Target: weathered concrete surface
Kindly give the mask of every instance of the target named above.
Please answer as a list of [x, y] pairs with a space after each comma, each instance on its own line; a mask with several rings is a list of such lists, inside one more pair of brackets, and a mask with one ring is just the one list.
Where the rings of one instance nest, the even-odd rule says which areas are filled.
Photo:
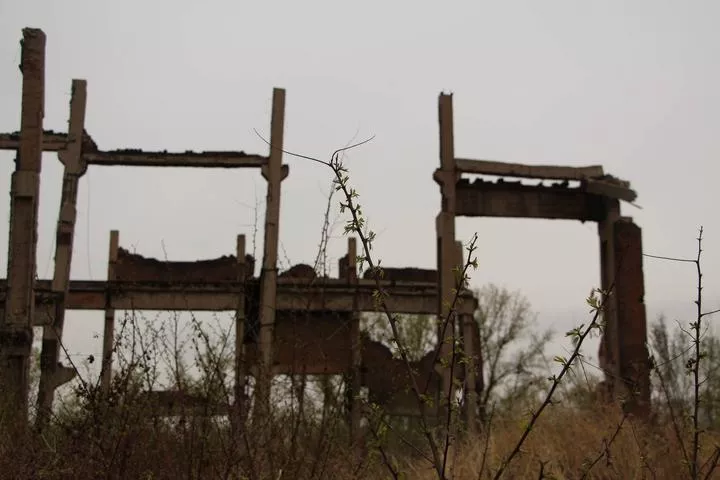
[[285, 89], [274, 88], [271, 124], [270, 152], [268, 163], [260, 170], [267, 182], [266, 209], [264, 235], [264, 247], [262, 267], [260, 275], [260, 295], [259, 324], [260, 373], [257, 378], [255, 412], [257, 419], [262, 422], [269, 412], [273, 351], [273, 339], [275, 322], [277, 291], [277, 266], [281, 193], [281, 184], [288, 171], [283, 171], [282, 160], [284, 136], [285, 97]]
[[[115, 340], [114, 336], [115, 328], [115, 309], [111, 302], [106, 302], [104, 309], [103, 355], [101, 367], [101, 387], [103, 392], [107, 394], [110, 390], [112, 375], [112, 364], [113, 348]], [[116, 281], [116, 267], [118, 263], [120, 247], [119, 244], [119, 231], [115, 230], [110, 232], [108, 255], [107, 277], [108, 283]]]
[[453, 384], [450, 374], [450, 357], [451, 345], [455, 341], [456, 327], [455, 316], [451, 314], [450, 304], [452, 303], [453, 291], [456, 287], [455, 269], [457, 260], [455, 222], [457, 202], [456, 187], [461, 174], [457, 169], [454, 152], [454, 135], [452, 94], [440, 94], [438, 103], [440, 168], [435, 171], [433, 178], [439, 184], [441, 193], [441, 208], [436, 220], [438, 288], [438, 298], [437, 313], [440, 323], [447, 323], [446, 328], [438, 331], [438, 339], [441, 358], [447, 362], [445, 368], [437, 367], [440, 374], [442, 387], [435, 399], [435, 404], [439, 414], [448, 407], [442, 400], [452, 396]]
[[[454, 235], [455, 216], [480, 216], [588, 220], [597, 222], [600, 241], [601, 287], [604, 292], [613, 292], [603, 298], [603, 318], [605, 326], [599, 353], [606, 379], [601, 389], [610, 394], [604, 398], [627, 398], [629, 393], [638, 393], [631, 408], [643, 413], [650, 396], [645, 346], [646, 330], [644, 306], [642, 302], [642, 249], [638, 229], [630, 221], [620, 220], [620, 200], [633, 202], [637, 195], [628, 182], [605, 173], [601, 166], [571, 167], [548, 165], [530, 165], [455, 158], [453, 153], [452, 108], [452, 95], [441, 94], [439, 99], [440, 155], [441, 168], [434, 172], [434, 180], [440, 185], [442, 201], [437, 219], [439, 286], [443, 299], [448, 291], [446, 271], [450, 262], [449, 241]], [[478, 179], [471, 181], [460, 177], [462, 173], [485, 175], [497, 177], [525, 177], [524, 181], [501, 178], [496, 180]], [[527, 178], [541, 179], [536, 182], [527, 182]], [[546, 186], [545, 182], [561, 179]]]
[[68, 295], [76, 217], [77, 196], [79, 180], [86, 171], [87, 166], [82, 160], [82, 149], [84, 142], [84, 125], [86, 105], [86, 82], [82, 80], [73, 80], [70, 107], [69, 134], [65, 149], [59, 151], [58, 156], [64, 167], [62, 193], [56, 231], [55, 262], [52, 288], [58, 295], [53, 324], [44, 326], [40, 366], [40, 378], [37, 402], [38, 410], [36, 425], [38, 429], [43, 429], [49, 418], [56, 388], [72, 379], [76, 373], [72, 368], [66, 367], [59, 362], [66, 307], [65, 302]]
[[[273, 375], [286, 374], [339, 374], [348, 372], [351, 367], [350, 361], [351, 339], [350, 340], [351, 312], [344, 312], [277, 311], [273, 341], [275, 345], [272, 366]], [[250, 365], [258, 364], [258, 344], [251, 343], [246, 346], [246, 358]]]
[[580, 187], [571, 187], [565, 182], [555, 182], [550, 186], [524, 184], [519, 180], [510, 181], [501, 179], [494, 181], [461, 179], [457, 184], [457, 215], [470, 216], [521, 218], [568, 219], [584, 221], [601, 221], [604, 214], [604, 205], [602, 196], [589, 193]]
[[[241, 284], [196, 284], [141, 282], [71, 281], [67, 304], [67, 309], [90, 310], [119, 309], [164, 310], [233, 311], [236, 307], [238, 294], [247, 293], [258, 286], [256, 278]], [[278, 285], [278, 310], [354, 311], [357, 301], [357, 311], [376, 311], [376, 302], [373, 295], [375, 288], [374, 281], [361, 280], [356, 289], [343, 281], [324, 281], [322, 285], [305, 286], [297, 284], [297, 279], [283, 279]], [[438, 300], [436, 285], [428, 284], [409, 284], [384, 282], [382, 286], [393, 290], [388, 304], [392, 311], [411, 314], [433, 314], [437, 308]], [[37, 284], [36, 298], [37, 312], [34, 325], [41, 326], [52, 321], [57, 295], [52, 292], [50, 282], [41, 279]], [[472, 313], [475, 303], [471, 292], [462, 292], [463, 301], [458, 305], [458, 313]], [[4, 306], [7, 282], [0, 279], [0, 311]]]
[[267, 157], [241, 152], [194, 152], [190, 151], [181, 153], [169, 152], [147, 152], [137, 149], [123, 149], [125, 150], [88, 152], [82, 157], [89, 165], [112, 166], [145, 166], [184, 167], [223, 168], [257, 168], [267, 165], [268, 161]]
[[604, 171], [602, 166], [598, 165], [582, 167], [573, 167], [553, 165], [531, 165], [503, 162], [483, 160], [476, 160], [456, 158], [455, 161], [458, 170], [464, 173], [500, 176], [547, 179], [574, 180], [585, 180], [604, 176]]
[[605, 388], [608, 400], [612, 401], [626, 395], [624, 383], [619, 381], [621, 368], [619, 329], [617, 310], [616, 273], [617, 261], [615, 248], [614, 233], [615, 225], [620, 216], [620, 206], [617, 200], [604, 199], [606, 215], [598, 224], [598, 231], [600, 251], [600, 272], [601, 276], [602, 302], [601, 320], [604, 326], [599, 353], [600, 365], [604, 372], [607, 384]]
[[477, 411], [479, 396], [484, 390], [483, 359], [481, 354], [481, 343], [479, 326], [473, 315], [461, 315], [463, 353], [466, 357], [462, 364], [463, 372], [465, 393], [463, 407], [464, 417], [468, 428], [471, 433], [477, 431]]
[[45, 56], [46, 36], [40, 29], [26, 28], [23, 32], [20, 69], [23, 74], [20, 140], [15, 170], [12, 175], [11, 190], [8, 266], [8, 295], [3, 322], [0, 329], [0, 380], [1, 390], [9, 395], [20, 424], [26, 424], [29, 381], [29, 367], [33, 335], [32, 328], [34, 320], [38, 206], [40, 176], [42, 159], [45, 88]]
[[626, 408], [636, 415], [645, 417], [649, 414], [650, 400], [650, 380], [649, 355], [646, 344], [647, 338], [646, 312], [644, 302], [644, 280], [641, 229], [628, 218], [621, 218], [615, 224], [614, 235], [616, 262], [616, 286], [617, 322], [619, 329], [619, 342], [620, 374], [631, 396]]
[[[66, 148], [67, 140], [67, 134], [50, 130], [44, 130], [42, 149], [47, 152], [52, 151], [58, 151]], [[0, 150], [18, 150], [20, 147], [21, 134], [18, 130], [17, 132], [7, 133], [0, 133]]]

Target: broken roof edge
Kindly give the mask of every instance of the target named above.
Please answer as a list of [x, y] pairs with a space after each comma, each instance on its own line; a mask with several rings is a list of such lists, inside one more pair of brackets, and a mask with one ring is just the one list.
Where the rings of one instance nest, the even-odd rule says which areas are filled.
[[637, 194], [630, 186], [630, 182], [606, 173], [601, 165], [597, 165], [577, 167], [549, 165], [532, 165], [484, 160], [475, 160], [455, 158], [456, 169], [461, 173], [534, 179], [551, 180], [580, 181], [587, 192], [599, 195], [622, 200], [632, 203], [636, 200]]
[[605, 175], [603, 167], [599, 165], [576, 167], [549, 165], [532, 165], [485, 160], [476, 160], [457, 158], [455, 159], [456, 169], [464, 173], [532, 178], [567, 180], [583, 180], [593, 178], [599, 178]]

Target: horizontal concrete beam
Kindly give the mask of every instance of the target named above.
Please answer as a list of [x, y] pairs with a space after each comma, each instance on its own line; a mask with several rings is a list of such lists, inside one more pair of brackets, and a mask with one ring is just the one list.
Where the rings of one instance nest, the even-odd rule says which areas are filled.
[[[268, 164], [268, 158], [264, 156], [237, 151], [177, 152], [151, 152], [132, 150], [100, 151], [84, 152], [82, 158], [88, 164], [106, 166], [147, 166], [186, 167], [233, 168], [259, 168]], [[43, 151], [61, 151], [65, 149], [67, 144], [67, 134], [46, 130], [43, 139]], [[0, 133], [0, 150], [18, 150], [20, 142], [20, 135], [18, 131], [11, 133]]]
[[[146, 282], [71, 281], [66, 306], [67, 310], [102, 310], [109, 308], [120, 310], [159, 310], [232, 311], [238, 307], [238, 297], [244, 289], [242, 284], [161, 284]], [[326, 310], [352, 312], [354, 308], [355, 287], [341, 281], [309, 287], [299, 286], [295, 283], [285, 282], [278, 283], [277, 310], [318, 311]], [[436, 289], [427, 284], [406, 284], [395, 282], [384, 282], [391, 293], [387, 300], [390, 310], [397, 313], [420, 314], [436, 314], [438, 303]], [[46, 280], [38, 280], [36, 294], [36, 324], [42, 325], [53, 322], [57, 293], [52, 292], [50, 282]], [[363, 281], [359, 286], [357, 311], [376, 311], [374, 282]], [[463, 293], [457, 308], [459, 313], [473, 313], [476, 307], [476, 301], [468, 291]], [[7, 285], [6, 280], [0, 280], [0, 309], [4, 308]]]
[[571, 167], [550, 165], [530, 165], [483, 160], [474, 160], [457, 158], [455, 161], [457, 170], [464, 173], [481, 174], [487, 175], [517, 177], [568, 180], [581, 180], [591, 178], [602, 177], [604, 173], [602, 166]]
[[[43, 138], [43, 151], [57, 151], [64, 150], [67, 143], [67, 134], [63, 133], [57, 133], [53, 131], [45, 130]], [[15, 132], [13, 133], [0, 133], [0, 150], [16, 150], [19, 148], [20, 140], [20, 132]]]
[[263, 156], [241, 152], [186, 152], [182, 153], [172, 152], [148, 152], [137, 150], [120, 150], [116, 151], [102, 151], [83, 153], [83, 160], [90, 165], [109, 166], [139, 166], [162, 167], [199, 167], [222, 168], [260, 168], [268, 163], [268, 158]]
[[563, 219], [586, 221], [601, 221], [604, 217], [604, 208], [601, 196], [588, 193], [578, 188], [569, 188], [560, 186], [550, 187], [523, 185], [519, 183], [499, 182], [498, 183], [478, 181], [471, 184], [465, 180], [457, 183], [456, 198], [456, 214], [460, 216]]

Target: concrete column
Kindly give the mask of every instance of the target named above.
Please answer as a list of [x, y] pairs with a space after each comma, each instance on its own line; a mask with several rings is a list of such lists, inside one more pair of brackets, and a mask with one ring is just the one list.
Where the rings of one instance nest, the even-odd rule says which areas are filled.
[[469, 433], [474, 434], [477, 430], [477, 416], [476, 412], [478, 396], [477, 386], [478, 386], [478, 377], [482, 380], [482, 371], [480, 368], [479, 335], [477, 323], [472, 315], [463, 315], [461, 321], [463, 333], [463, 346], [465, 358], [464, 366], [465, 376], [465, 396], [464, 400], [465, 408], [465, 419]]
[[[238, 303], [236, 311], [235, 324], [235, 383], [234, 387], [235, 403], [235, 414], [237, 426], [243, 425], [246, 416], [245, 393], [246, 374], [245, 351], [245, 345], [244, 341], [245, 333], [245, 288], [238, 297]], [[249, 266], [245, 261], [245, 235], [237, 235], [236, 253], [238, 268], [238, 276], [237, 281], [244, 286], [247, 278]]]
[[601, 285], [602, 290], [606, 292], [610, 291], [610, 296], [603, 296], [604, 309], [601, 317], [604, 325], [604, 329], [599, 350], [600, 365], [605, 373], [605, 392], [612, 397], [616, 397], [623, 392], [618, 391], [621, 359], [620, 354], [618, 331], [617, 309], [615, 285], [616, 273], [616, 257], [614, 237], [614, 229], [615, 223], [620, 217], [620, 209], [618, 200], [605, 199], [605, 218], [598, 225], [598, 229], [600, 241]]
[[259, 351], [258, 374], [255, 392], [255, 413], [262, 419], [269, 411], [270, 392], [272, 376], [274, 326], [276, 311], [277, 277], [277, 257], [278, 253], [281, 182], [287, 175], [287, 170], [282, 167], [282, 156], [284, 128], [285, 89], [274, 88], [273, 97], [269, 162], [262, 169], [262, 174], [268, 183], [266, 202], [266, 212], [264, 236], [264, 255], [261, 276]]
[[646, 312], [644, 302], [644, 283], [641, 230], [630, 218], [624, 217], [615, 222], [614, 231], [614, 246], [616, 254], [616, 283], [615, 287], [616, 297], [619, 350], [621, 362], [619, 366], [620, 374], [630, 395], [626, 407], [632, 413], [643, 418], [649, 416], [650, 398], [650, 373], [648, 361]]
[[[105, 311], [103, 342], [101, 377], [101, 388], [106, 395], [110, 390], [112, 375], [112, 357], [114, 341], [115, 310], [108, 305]], [[119, 237], [119, 231], [114, 230], [110, 232], [109, 248], [108, 267], [107, 274], [108, 288], [112, 289], [112, 283], [116, 281], [115, 266], [118, 259]]]
[[[438, 308], [439, 321], [438, 330], [438, 340], [440, 344], [440, 358], [443, 363], [450, 360], [455, 323], [452, 319], [443, 333], [442, 327], [450, 312], [450, 307], [456, 282], [454, 268], [457, 254], [455, 239], [456, 185], [458, 175], [455, 163], [454, 151], [452, 95], [440, 94], [439, 99], [440, 155], [440, 169], [436, 170], [434, 178], [441, 188], [441, 211], [436, 219], [436, 227], [438, 243], [438, 279], [439, 283], [438, 296], [439, 303]], [[449, 368], [438, 364], [437, 367], [442, 379], [437, 402], [439, 413], [447, 406], [443, 403], [449, 398], [452, 385]]]
[[[351, 315], [350, 334], [351, 355], [350, 356], [350, 380], [351, 398], [350, 402], [351, 410], [350, 415], [351, 437], [351, 441], [354, 446], [359, 446], [361, 441], [360, 428], [362, 403], [359, 397], [361, 389], [362, 341], [360, 323], [360, 313], [357, 308], [357, 297], [358, 293], [356, 289], [353, 305], [353, 311]], [[358, 281], [357, 272], [357, 240], [352, 236], [348, 241], [347, 265], [345, 273], [348, 284], [356, 286]]]
[[4, 321], [0, 330], [0, 390], [9, 394], [10, 407], [17, 413], [17, 420], [21, 426], [27, 425], [28, 378], [33, 336], [32, 326], [34, 322], [38, 203], [43, 141], [43, 134], [46, 36], [40, 29], [25, 28], [23, 32], [20, 69], [23, 75], [20, 141], [15, 171], [11, 180], [11, 191], [8, 266], [8, 287]]
[[59, 359], [64, 325], [66, 300], [69, 293], [70, 270], [76, 219], [76, 211], [78, 184], [81, 177], [86, 172], [87, 166], [82, 159], [82, 149], [86, 103], [86, 80], [73, 80], [67, 146], [57, 154], [64, 166], [63, 185], [56, 232], [56, 240], [55, 263], [52, 290], [58, 297], [55, 307], [55, 314], [52, 324], [44, 326], [41, 359], [41, 373], [38, 396], [38, 408], [37, 427], [42, 428], [46, 422], [51, 411], [56, 388], [74, 378], [76, 372], [71, 368], [66, 367], [59, 363]]

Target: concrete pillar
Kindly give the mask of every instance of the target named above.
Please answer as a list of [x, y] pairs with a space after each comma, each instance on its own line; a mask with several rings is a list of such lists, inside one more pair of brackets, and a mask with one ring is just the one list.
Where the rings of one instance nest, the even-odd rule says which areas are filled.
[[[246, 376], [245, 347], [244, 339], [245, 335], [245, 293], [244, 288], [242, 292], [238, 297], [238, 302], [235, 319], [235, 377], [234, 381], [235, 411], [236, 425], [239, 426], [243, 424], [246, 416], [245, 393]], [[236, 256], [238, 267], [238, 274], [237, 281], [244, 286], [248, 275], [247, 269], [249, 268], [245, 261], [245, 235], [237, 235]]]
[[648, 361], [646, 313], [644, 302], [644, 283], [641, 230], [630, 218], [624, 217], [615, 222], [614, 231], [614, 246], [616, 254], [616, 283], [615, 287], [616, 297], [619, 350], [621, 362], [619, 367], [621, 378], [630, 394], [626, 407], [632, 413], [643, 418], [649, 416], [650, 398], [650, 373]]
[[[361, 411], [362, 402], [359, 397], [361, 386], [362, 344], [360, 321], [360, 313], [357, 308], [357, 297], [358, 293], [356, 289], [351, 317], [350, 332], [350, 343], [351, 347], [349, 380], [350, 394], [351, 395], [350, 404], [351, 409], [350, 414], [351, 440], [352, 445], [359, 446], [361, 439], [360, 431]], [[349, 285], [357, 286], [358, 279], [357, 274], [357, 240], [352, 236], [348, 241], [347, 263], [345, 272], [345, 277]]]
[[[101, 376], [101, 388], [106, 395], [110, 390], [112, 375], [112, 357], [114, 342], [115, 311], [109, 304], [105, 310], [102, 359]], [[109, 248], [108, 267], [107, 274], [108, 288], [112, 290], [112, 283], [116, 281], [115, 267], [118, 259], [119, 237], [119, 231], [115, 230], [110, 232]]]
[[603, 302], [604, 308], [601, 316], [604, 328], [599, 351], [600, 365], [605, 374], [605, 393], [609, 394], [612, 399], [622, 394], [622, 389], [618, 390], [620, 374], [620, 365], [622, 360], [620, 355], [615, 284], [616, 274], [616, 257], [614, 235], [615, 222], [620, 218], [619, 200], [605, 198], [605, 218], [598, 225], [598, 229], [600, 241], [601, 287], [604, 292], [610, 291], [608, 296], [603, 296]]
[[20, 69], [23, 75], [20, 141], [15, 171], [11, 180], [11, 191], [8, 266], [8, 287], [4, 321], [0, 329], [0, 390], [8, 394], [9, 407], [17, 414], [17, 420], [21, 426], [27, 425], [28, 378], [33, 336], [32, 326], [34, 322], [38, 203], [43, 141], [43, 134], [46, 36], [40, 29], [25, 28], [23, 32]]
[[69, 293], [70, 270], [76, 219], [76, 211], [78, 184], [81, 177], [86, 172], [87, 166], [82, 159], [82, 150], [86, 104], [86, 80], [73, 80], [67, 145], [64, 150], [58, 151], [59, 159], [64, 166], [63, 183], [56, 233], [55, 263], [52, 290], [57, 296], [54, 318], [52, 324], [44, 326], [41, 359], [41, 373], [38, 396], [38, 408], [37, 427], [42, 428], [45, 424], [51, 411], [56, 388], [74, 378], [76, 371], [59, 363], [59, 359], [64, 325], [66, 300]]
[[259, 351], [258, 374], [255, 392], [255, 412], [260, 420], [269, 413], [270, 390], [272, 381], [273, 345], [277, 288], [277, 259], [278, 253], [281, 182], [287, 175], [287, 170], [283, 168], [282, 162], [284, 127], [285, 89], [275, 88], [273, 94], [269, 163], [262, 168], [262, 174], [268, 183], [266, 201], [266, 213], [264, 235], [264, 255], [261, 275]]
[[[455, 323], [452, 318], [443, 333], [442, 327], [450, 312], [450, 308], [456, 283], [456, 276], [453, 270], [457, 255], [455, 239], [456, 185], [458, 177], [455, 162], [454, 152], [452, 95], [440, 94], [439, 99], [440, 153], [440, 167], [434, 174], [434, 179], [441, 187], [441, 211], [436, 219], [436, 226], [438, 249], [438, 298], [439, 302], [438, 309], [439, 322], [438, 329], [438, 342], [440, 342], [440, 357], [442, 363], [450, 360]], [[446, 400], [450, 396], [452, 385], [449, 368], [437, 364], [438, 372], [441, 376], [441, 386], [436, 404], [440, 414], [446, 406]]]
[[474, 434], [477, 430], [477, 414], [476, 410], [478, 401], [478, 394], [483, 392], [478, 392], [478, 385], [482, 385], [482, 372], [480, 359], [479, 328], [475, 320], [473, 315], [462, 315], [461, 319], [463, 343], [463, 349], [465, 357], [464, 367], [465, 377], [465, 393], [464, 397], [465, 413], [465, 420], [469, 433]]

